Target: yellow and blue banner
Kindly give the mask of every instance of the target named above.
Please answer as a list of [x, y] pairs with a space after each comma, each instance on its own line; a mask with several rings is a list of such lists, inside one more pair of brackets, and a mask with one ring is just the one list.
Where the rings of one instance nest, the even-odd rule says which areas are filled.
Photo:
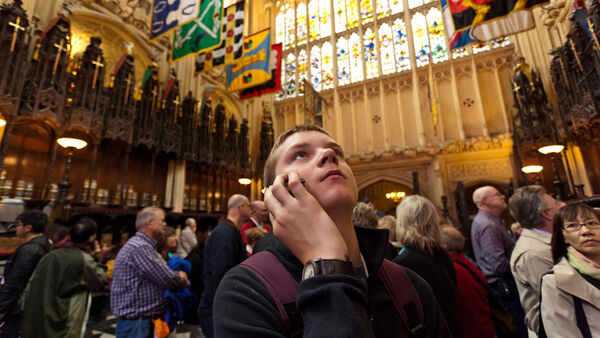
[[231, 92], [248, 88], [264, 83], [270, 80], [272, 76], [270, 68], [270, 30], [267, 29], [244, 38], [242, 50], [243, 50], [242, 57], [231, 64], [227, 65], [227, 90]]

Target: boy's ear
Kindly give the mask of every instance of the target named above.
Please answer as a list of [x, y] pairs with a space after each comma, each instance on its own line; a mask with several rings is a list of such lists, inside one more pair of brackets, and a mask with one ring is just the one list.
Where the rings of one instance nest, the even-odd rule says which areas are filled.
[[24, 231], [27, 232], [32, 232], [33, 230], [32, 225], [26, 225], [24, 226], [23, 227]]

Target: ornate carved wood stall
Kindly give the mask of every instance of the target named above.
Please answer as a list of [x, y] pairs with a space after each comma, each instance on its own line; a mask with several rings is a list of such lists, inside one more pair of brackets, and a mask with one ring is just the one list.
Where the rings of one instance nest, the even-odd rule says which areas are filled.
[[[169, 163], [186, 162], [185, 215], [218, 215], [225, 211], [228, 196], [248, 189], [237, 182], [238, 177], [251, 177], [251, 167], [248, 152], [248, 125], [246, 120], [238, 121], [226, 112], [224, 104], [195, 97], [193, 92], [182, 93], [174, 69], [165, 85], [161, 85], [156, 64], [152, 65], [145, 74], [140, 88], [135, 88], [135, 58], [131, 50], [126, 51], [118, 62], [109, 69], [103, 55], [101, 38], [93, 37], [81, 56], [70, 55], [70, 23], [67, 9], [33, 37], [21, 0], [15, 0], [11, 5], [0, 5], [0, 111], [6, 123], [0, 149], [0, 196], [36, 201], [42, 206], [51, 200], [64, 204], [74, 217], [95, 215], [106, 224], [132, 224], [130, 217], [141, 207], [154, 205], [169, 209], [172, 205], [174, 188], [169, 196], [165, 196], [167, 181], [174, 181], [175, 170], [169, 171]], [[84, 139], [89, 145], [82, 150], [62, 149], [55, 140], [64, 136]], [[178, 215], [169, 216], [171, 220], [179, 221]], [[59, 196], [59, 188], [63, 190], [64, 196]]]
[[[519, 58], [513, 69], [512, 87], [515, 112], [512, 119], [515, 161], [517, 184], [521, 186], [531, 182], [546, 185], [549, 191], [553, 192], [556, 197], [564, 200], [573, 197], [569, 186], [565, 182], [571, 183], [567, 178], [568, 166], [566, 171], [559, 154], [547, 155], [540, 153], [539, 149], [545, 146], [566, 144], [565, 138], [560, 136], [558, 121], [550, 106], [539, 74], [528, 65], [523, 58]], [[532, 174], [528, 178], [519, 168], [538, 165], [547, 168], [540, 173]]]
[[[600, 47], [600, 5], [595, 1], [591, 1], [587, 9], [589, 16], [587, 20], [589, 25], [588, 33], [572, 18], [571, 23], [571, 28], [564, 45], [549, 51], [553, 58], [551, 62], [550, 71], [553, 88], [559, 98], [559, 129], [562, 137], [580, 147], [592, 190], [597, 193], [600, 189]], [[577, 190], [582, 191], [583, 189], [580, 185]]]

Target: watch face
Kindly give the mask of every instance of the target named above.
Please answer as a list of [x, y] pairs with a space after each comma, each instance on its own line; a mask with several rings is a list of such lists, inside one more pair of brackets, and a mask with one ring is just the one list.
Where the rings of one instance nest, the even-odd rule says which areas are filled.
[[314, 276], [315, 274], [315, 267], [313, 262], [310, 262], [305, 265], [302, 275], [303, 279], [306, 279]]

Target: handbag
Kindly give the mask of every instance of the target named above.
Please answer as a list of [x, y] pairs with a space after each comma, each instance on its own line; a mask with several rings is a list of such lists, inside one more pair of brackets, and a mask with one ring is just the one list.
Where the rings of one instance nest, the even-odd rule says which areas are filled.
[[499, 338], [506, 337], [518, 337], [519, 335], [517, 326], [511, 314], [504, 306], [497, 296], [492, 293], [487, 284], [482, 281], [469, 267], [461, 262], [455, 260], [453, 261], [466, 269], [478, 283], [486, 289], [491, 318]]

